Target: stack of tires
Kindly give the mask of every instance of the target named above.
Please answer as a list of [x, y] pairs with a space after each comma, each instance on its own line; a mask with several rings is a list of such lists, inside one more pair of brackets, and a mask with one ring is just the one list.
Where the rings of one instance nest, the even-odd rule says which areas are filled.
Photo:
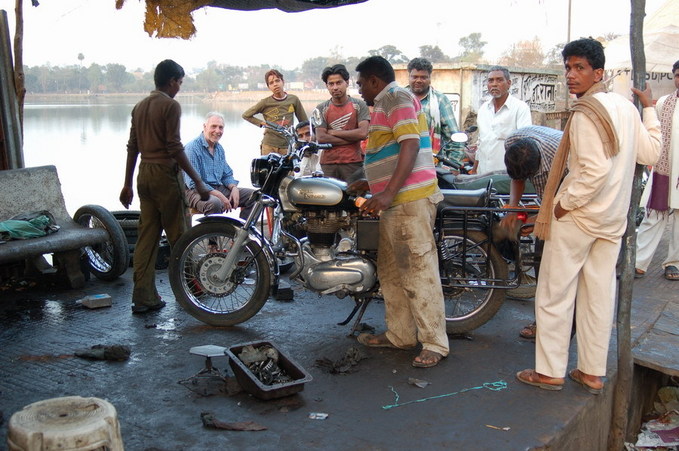
[[[140, 211], [136, 210], [123, 210], [121, 211], [113, 211], [112, 213], [122, 228], [126, 237], [130, 254], [130, 266], [133, 264], [134, 252], [138, 237], [138, 230]], [[164, 232], [160, 240], [158, 253], [155, 266], [157, 270], [167, 269], [169, 265], [170, 253], [170, 247]]]

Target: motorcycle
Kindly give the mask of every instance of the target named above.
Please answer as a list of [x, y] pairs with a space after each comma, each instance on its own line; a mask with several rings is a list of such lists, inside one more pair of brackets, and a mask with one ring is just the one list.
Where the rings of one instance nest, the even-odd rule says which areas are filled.
[[[213, 326], [231, 326], [248, 320], [260, 310], [270, 296], [275, 296], [279, 283], [279, 257], [291, 257], [295, 263], [288, 279], [298, 281], [304, 288], [322, 295], [334, 295], [339, 298], [351, 297], [355, 304], [352, 312], [340, 325], [347, 325], [358, 312], [351, 332], [356, 332], [369, 301], [381, 297], [377, 268], [379, 218], [364, 217], [355, 204], [356, 196], [348, 191], [346, 182], [316, 174], [310, 177], [293, 177], [305, 152], [316, 152], [328, 145], [296, 142], [294, 130], [267, 123], [269, 128], [285, 136], [288, 141], [287, 155], [271, 154], [254, 159], [251, 165], [251, 182], [257, 189], [254, 209], [246, 220], [218, 215], [206, 216], [180, 238], [172, 250], [169, 273], [172, 290], [181, 306], [195, 318]], [[447, 331], [455, 334], [465, 333], [481, 326], [493, 317], [504, 301], [506, 289], [517, 287], [522, 265], [509, 279], [506, 261], [493, 241], [493, 227], [501, 215], [501, 207], [494, 202], [490, 185], [480, 190], [443, 190], [445, 200], [439, 204], [434, 233], [439, 254], [440, 274], [445, 300]], [[277, 208], [282, 212], [277, 233], [280, 239], [277, 246], [256, 227], [265, 208]], [[518, 250], [512, 258], [519, 259]]]

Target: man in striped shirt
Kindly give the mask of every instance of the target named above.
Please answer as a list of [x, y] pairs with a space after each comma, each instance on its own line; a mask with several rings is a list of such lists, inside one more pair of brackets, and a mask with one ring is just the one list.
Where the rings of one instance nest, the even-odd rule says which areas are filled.
[[[504, 159], [508, 174], [511, 178], [509, 206], [517, 207], [525, 189], [525, 183], [528, 178], [533, 185], [540, 200], [542, 197], [553, 159], [562, 137], [562, 131], [542, 126], [528, 126], [519, 129], [512, 133], [505, 141], [505, 154]], [[508, 214], [505, 218], [511, 217], [515, 220], [516, 214]]]
[[[563, 135], [562, 131], [542, 126], [528, 126], [519, 129], [512, 133], [505, 141], [505, 154], [504, 159], [508, 174], [511, 178], [509, 207], [517, 207], [524, 192], [527, 178], [533, 184], [539, 201], [541, 200], [554, 157]], [[507, 213], [499, 224], [509, 231], [514, 231], [517, 218], [516, 213]], [[536, 334], [536, 323], [534, 322], [520, 330], [520, 337], [528, 339], [534, 339]], [[541, 253], [543, 243], [540, 239], [536, 244], [536, 253]], [[509, 290], [508, 294], [517, 297], [524, 297], [517, 294], [522, 291]], [[534, 293], [529, 296], [533, 297]]]
[[361, 95], [369, 106], [373, 106], [364, 166], [367, 179], [353, 183], [350, 188], [355, 191], [369, 191], [373, 194], [360, 208], [365, 214], [380, 215], [378, 254], [378, 272], [385, 301], [386, 332], [378, 335], [364, 333], [358, 336], [358, 341], [365, 346], [410, 349], [421, 343], [423, 349], [411, 364], [416, 367], [433, 367], [448, 354], [449, 348], [445, 322], [444, 301], [440, 280], [436, 246], [432, 232], [436, 214], [436, 204], [443, 199], [437, 183], [427, 122], [419, 101], [408, 91], [397, 86], [392, 66], [383, 57], [373, 56], [362, 61], [355, 70], [360, 74], [357, 81]]

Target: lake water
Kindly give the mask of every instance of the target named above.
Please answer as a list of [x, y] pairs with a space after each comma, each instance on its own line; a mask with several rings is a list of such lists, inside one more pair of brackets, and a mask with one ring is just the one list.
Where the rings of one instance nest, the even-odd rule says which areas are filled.
[[[56, 165], [58, 172], [67, 209], [72, 214], [81, 206], [87, 204], [99, 204], [110, 210], [123, 210], [118, 197], [123, 184], [126, 158], [126, 146], [129, 134], [130, 114], [135, 103], [144, 96], [137, 99], [115, 100], [94, 99], [88, 103], [26, 103], [24, 114], [24, 158], [26, 167], [48, 165]], [[202, 126], [206, 113], [217, 110], [225, 116], [225, 131], [220, 143], [225, 147], [227, 159], [242, 187], [251, 187], [249, 172], [251, 160], [259, 156], [259, 147], [263, 131], [243, 120], [240, 114], [252, 104], [242, 102], [216, 105], [195, 100], [187, 101], [178, 96], [178, 100], [182, 106], [181, 133], [182, 140], [185, 144], [202, 133]], [[135, 199], [130, 209], [139, 210], [135, 173]], [[304, 106], [309, 112], [316, 103]]]

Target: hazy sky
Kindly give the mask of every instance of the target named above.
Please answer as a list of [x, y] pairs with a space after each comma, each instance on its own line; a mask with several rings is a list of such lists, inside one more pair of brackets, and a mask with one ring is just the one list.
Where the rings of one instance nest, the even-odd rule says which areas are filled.
[[[418, 56], [420, 45], [438, 45], [448, 56], [459, 55], [458, 39], [473, 32], [481, 32], [486, 45], [485, 56], [493, 62], [516, 41], [540, 37], [545, 52], [567, 39], [568, 0], [369, 0], [363, 4], [297, 13], [286, 13], [276, 10], [242, 12], [215, 8], [204, 8], [193, 13], [198, 35], [190, 40], [150, 38], [143, 30], [144, 4], [143, 0], [128, 0], [121, 10], [115, 10], [115, 0], [40, 0], [40, 6], [32, 7], [29, 0], [24, 0], [24, 63], [30, 66], [46, 64], [59, 65], [78, 64], [77, 54], [85, 55], [83, 65], [120, 63], [131, 69], [151, 70], [162, 59], [173, 58], [188, 70], [205, 66], [208, 61], [238, 65], [278, 65], [286, 69], [298, 68], [305, 59], [335, 52], [345, 56], [366, 56], [368, 51], [391, 43], [410, 57]], [[571, 0], [571, 39], [589, 35], [596, 37], [611, 32], [628, 34], [631, 0]], [[13, 36], [15, 0], [0, 0], [0, 9], [6, 10]], [[646, 12], [651, 15], [665, 0], [646, 0]]]

